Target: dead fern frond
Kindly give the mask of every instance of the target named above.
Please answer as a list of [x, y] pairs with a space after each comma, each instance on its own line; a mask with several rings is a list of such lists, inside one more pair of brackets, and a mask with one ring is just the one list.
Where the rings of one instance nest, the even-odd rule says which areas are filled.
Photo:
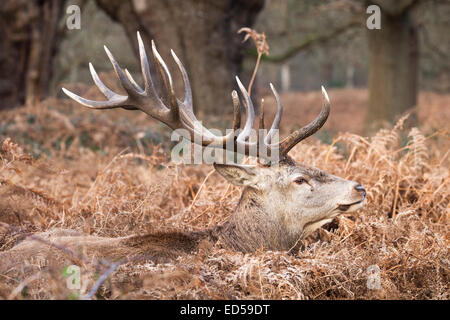
[[407, 136], [412, 139], [411, 140], [408, 145], [408, 147], [410, 150], [407, 155], [408, 155], [407, 159], [408, 163], [412, 165], [417, 171], [421, 170], [425, 166], [427, 166], [428, 154], [428, 150], [425, 143], [425, 138], [418, 128], [413, 127]]
[[265, 32], [259, 33], [253, 29], [246, 27], [244, 27], [238, 30], [238, 34], [245, 32], [246, 34], [242, 42], [247, 41], [250, 37], [253, 40], [257, 50], [257, 60], [251, 79], [249, 83], [248, 90], [249, 95], [251, 95], [251, 91], [254, 80], [260, 63], [261, 57], [264, 54], [269, 54], [269, 46], [266, 39]]

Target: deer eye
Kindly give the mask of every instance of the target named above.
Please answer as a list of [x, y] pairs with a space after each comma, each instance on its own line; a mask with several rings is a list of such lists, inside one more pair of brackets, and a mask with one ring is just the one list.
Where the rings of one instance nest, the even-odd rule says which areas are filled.
[[295, 183], [300, 185], [304, 183], [307, 183], [307, 180], [301, 177], [299, 177], [294, 180]]

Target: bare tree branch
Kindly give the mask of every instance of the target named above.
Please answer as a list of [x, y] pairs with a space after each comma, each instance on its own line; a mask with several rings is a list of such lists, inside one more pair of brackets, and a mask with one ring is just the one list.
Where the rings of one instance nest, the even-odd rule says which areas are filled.
[[[273, 63], [283, 63], [289, 60], [301, 52], [315, 45], [323, 43], [329, 40], [354, 27], [361, 26], [360, 20], [353, 20], [348, 23], [331, 31], [331, 32], [325, 34], [313, 35], [309, 36], [308, 38], [297, 44], [289, 48], [283, 53], [276, 55], [263, 55], [260, 60]], [[249, 49], [248, 53], [254, 56], [257, 56], [257, 51], [254, 49]]]

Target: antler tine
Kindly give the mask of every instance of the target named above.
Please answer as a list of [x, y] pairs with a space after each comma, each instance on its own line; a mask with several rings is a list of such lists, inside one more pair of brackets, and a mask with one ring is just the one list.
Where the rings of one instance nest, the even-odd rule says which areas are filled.
[[[186, 71], [181, 61], [177, 56], [173, 50], [171, 50], [172, 55], [181, 73], [184, 85], [184, 92], [185, 96], [183, 104], [180, 107], [180, 115], [182, 119], [186, 122], [193, 128], [195, 127], [195, 121], [198, 121], [193, 113], [192, 97], [192, 93], [189, 79]], [[234, 132], [240, 128], [241, 118], [241, 112], [240, 108], [239, 99], [236, 91], [234, 89], [231, 94], [234, 108], [233, 109], [233, 130], [229, 134], [225, 136], [219, 137], [213, 134], [206, 128], [202, 127], [203, 132], [211, 138], [216, 141], [215, 144], [225, 144], [230, 138], [234, 137]]]
[[92, 64], [93, 63], [89, 63], [89, 66], [90, 72], [94, 82], [96, 85], [106, 98], [110, 99], [118, 95], [107, 87], [100, 79], [95, 69]]
[[246, 109], [247, 117], [246, 122], [242, 131], [237, 137], [237, 141], [246, 141], [249, 137], [250, 136], [253, 125], [255, 119], [255, 115], [254, 108], [249, 95], [247, 91], [244, 87], [239, 78], [236, 75], [236, 81], [243, 96], [244, 100], [244, 105]]
[[[180, 119], [184, 126], [193, 134], [200, 134], [203, 138], [203, 145], [213, 147], [226, 146], [229, 139], [234, 139], [236, 130], [240, 128], [241, 118], [241, 113], [238, 95], [234, 89], [232, 92], [232, 99], [234, 108], [233, 113], [234, 113], [233, 122], [233, 130], [224, 136], [217, 136], [212, 133], [199, 122], [191, 110], [183, 103], [180, 104], [179, 111]], [[253, 106], [247, 92], [237, 77], [238, 83], [246, 101], [246, 104], [249, 114], [245, 127], [243, 131], [247, 132], [247, 136], [251, 133], [251, 129], [254, 121], [254, 113]], [[240, 134], [234, 143], [241, 145], [244, 145], [244, 149], [247, 153], [249, 146], [253, 144], [245, 141], [246, 137], [244, 135]], [[185, 80], [185, 86], [188, 85], [189, 92], [190, 94], [190, 87], [186, 72], [181, 62], [173, 52], [175, 60], [180, 68], [180, 71], [186, 75]], [[201, 133], [197, 132], [200, 127]], [[238, 139], [240, 135], [242, 138]]]
[[119, 65], [112, 54], [109, 50], [105, 44], [104, 48], [107, 55], [113, 67], [116, 74], [117, 75], [122, 86], [128, 94], [130, 96], [136, 96], [137, 92], [133, 86], [133, 84], [129, 81], [124, 72]]
[[[234, 137], [234, 130], [225, 136], [217, 136], [201, 124], [200, 122], [195, 116], [193, 112], [192, 91], [186, 69], [178, 57], [172, 49], [171, 54], [179, 69], [182, 76], [184, 87], [184, 101], [182, 102], [177, 99], [174, 92], [172, 78], [167, 66], [159, 54], [153, 41], [152, 42], [152, 47], [154, 56], [158, 63], [159, 70], [164, 81], [165, 81], [164, 75], [167, 76], [167, 83], [165, 83], [167, 89], [170, 90], [170, 97], [172, 100], [172, 105], [175, 105], [176, 111], [178, 112], [179, 118], [184, 127], [189, 130], [192, 134], [196, 134], [200, 135], [204, 138], [203, 143], [204, 145], [213, 146], [225, 146], [228, 140]], [[197, 132], [200, 128], [201, 132]]]
[[183, 102], [186, 107], [192, 111], [193, 111], [192, 94], [192, 90], [190, 84], [190, 83], [187, 72], [184, 66], [173, 50], [171, 48], [171, 53], [179, 69], [182, 76], [184, 87], [184, 100]]
[[311, 122], [307, 125], [297, 130], [292, 133], [280, 143], [280, 155], [286, 155], [296, 144], [310, 136], [319, 130], [325, 123], [329, 115], [330, 111], [330, 101], [327, 92], [322, 85], [323, 103], [322, 108], [320, 114]]
[[141, 94], [144, 94], [144, 91], [137, 83], [133, 78], [129, 71], [125, 67], [124, 72], [125, 70], [125, 74], [128, 79], [133, 86], [135, 90]]
[[65, 88], [62, 88], [63, 92], [68, 96], [79, 103], [83, 105], [92, 109], [110, 109], [122, 107], [125, 105], [128, 98], [127, 96], [117, 96], [112, 98], [107, 101], [98, 101], [86, 99], [73, 93]]
[[231, 94], [232, 95], [233, 107], [233, 127], [233, 131], [235, 131], [239, 129], [241, 124], [241, 109], [240, 107], [239, 98], [236, 90], [233, 90]]
[[62, 88], [63, 92], [74, 100], [83, 105], [90, 108], [97, 109], [109, 109], [121, 107], [127, 101], [128, 97], [116, 93], [109, 89], [100, 79], [92, 64], [89, 62], [89, 68], [94, 82], [99, 89], [105, 96], [109, 101], [98, 101], [86, 99], [73, 93], [65, 88]]
[[[184, 87], [184, 102], [177, 103], [178, 107], [178, 111], [181, 119], [186, 126], [191, 130], [195, 131], [195, 129], [200, 128], [203, 132], [197, 134], [204, 134], [213, 140], [218, 137], [212, 133], [206, 128], [200, 125], [198, 121], [193, 112], [192, 96], [192, 92], [189, 79], [185, 68], [181, 61], [177, 56], [171, 48], [171, 54], [179, 69], [182, 76]], [[167, 74], [170, 76], [170, 73]]]
[[143, 76], [145, 92], [148, 94], [151, 89], [154, 93], [157, 91], [155, 91], [150, 72], [150, 69], [146, 52], [144, 44], [140, 35], [139, 30], [137, 33], [139, 51], [141, 66], [142, 76]]
[[264, 141], [266, 145], [267, 144], [270, 144], [274, 135], [279, 128], [280, 122], [282, 117], [283, 109], [283, 108], [280, 97], [278, 93], [272, 83], [270, 83], [270, 87], [275, 97], [277, 104], [277, 112], [273, 121], [271, 128]]
[[156, 63], [157, 61], [158, 70], [163, 80], [165, 87], [169, 94], [170, 106], [171, 111], [173, 117], [176, 117], [178, 110], [178, 105], [174, 90], [172, 78], [169, 70], [167, 66], [157, 50], [154, 40], [151, 41], [152, 46], [152, 50]]

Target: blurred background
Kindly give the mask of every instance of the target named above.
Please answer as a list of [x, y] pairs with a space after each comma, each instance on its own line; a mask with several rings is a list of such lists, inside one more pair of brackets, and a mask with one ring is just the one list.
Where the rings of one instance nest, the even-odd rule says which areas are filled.
[[[136, 31], [140, 31], [148, 51], [151, 39], [155, 40], [161, 54], [171, 68], [180, 96], [182, 91], [178, 72], [170, 55], [170, 48], [174, 49], [187, 68], [192, 85], [196, 111], [202, 115], [226, 117], [232, 113], [230, 93], [235, 86], [234, 76], [238, 74], [246, 85], [249, 81], [256, 61], [256, 49], [251, 41], [242, 42], [244, 35], [236, 32], [242, 27], [250, 27], [265, 34], [269, 45], [269, 54], [263, 55], [252, 93], [257, 108], [259, 99], [269, 94], [269, 82], [273, 82], [281, 93], [288, 113], [298, 122], [312, 118], [320, 108], [320, 85], [330, 89], [335, 115], [333, 129], [361, 132], [392, 123], [407, 110], [412, 111], [411, 124], [418, 125], [421, 104], [433, 105], [444, 114], [449, 107], [447, 95], [450, 90], [448, 51], [450, 44], [448, 33], [450, 21], [450, 2], [439, 0], [364, 1], [352, 0], [248, 0], [244, 1], [228, 0], [107, 0], [3, 0], [0, 5], [0, 110], [35, 104], [49, 97], [65, 98], [60, 90], [62, 86], [89, 97], [103, 98], [88, 90], [93, 84], [89, 73], [88, 62], [92, 62], [105, 81], [117, 87], [110, 63], [102, 47], [107, 45], [121, 65], [127, 67], [136, 79], [140, 78]], [[366, 23], [371, 14], [365, 11], [370, 4], [377, 4], [381, 10], [381, 29], [368, 30]], [[80, 29], [68, 29], [67, 22], [74, 17], [69, 5], [77, 5], [80, 9]], [[424, 107], [422, 120], [427, 120], [428, 107]], [[268, 98], [268, 113], [274, 99]]]

